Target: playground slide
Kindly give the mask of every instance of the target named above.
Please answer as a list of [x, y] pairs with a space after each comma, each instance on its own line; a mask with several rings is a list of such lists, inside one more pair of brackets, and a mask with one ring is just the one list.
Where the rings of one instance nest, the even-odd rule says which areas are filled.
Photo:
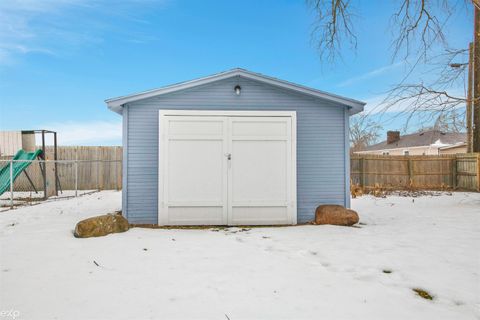
[[[0, 170], [0, 196], [6, 191], [10, 189], [10, 163], [6, 162], [3, 162], [4, 166]], [[22, 149], [20, 149], [14, 157], [13, 160], [34, 160], [43, 152], [39, 149], [34, 152], [27, 152]], [[12, 162], [13, 169], [12, 175], [13, 181], [32, 163], [29, 161], [23, 162]]]

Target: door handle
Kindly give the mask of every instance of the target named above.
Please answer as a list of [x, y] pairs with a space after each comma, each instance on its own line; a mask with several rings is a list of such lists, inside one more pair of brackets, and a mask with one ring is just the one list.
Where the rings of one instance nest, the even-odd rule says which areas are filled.
[[225, 155], [227, 158], [227, 160], [231, 160], [231, 153], [226, 153]]

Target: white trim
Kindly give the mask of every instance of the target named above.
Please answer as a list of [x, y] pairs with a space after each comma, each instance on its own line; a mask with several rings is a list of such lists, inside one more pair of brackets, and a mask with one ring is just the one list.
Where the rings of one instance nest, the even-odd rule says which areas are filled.
[[292, 134], [291, 146], [292, 150], [291, 151], [292, 166], [291, 177], [292, 181], [291, 186], [292, 186], [291, 195], [292, 203], [291, 203], [293, 215], [292, 220], [293, 224], [296, 225], [298, 217], [297, 204], [297, 123], [296, 112], [292, 112], [291, 119], [291, 136]]
[[164, 154], [166, 149], [163, 142], [165, 141], [165, 124], [164, 126], [165, 121], [163, 117], [162, 117], [160, 112], [159, 121], [159, 129], [158, 152], [158, 198], [157, 221], [159, 225], [163, 225], [167, 223], [167, 222], [164, 216], [159, 213], [164, 210], [165, 204], [163, 200], [164, 190], [165, 186], [163, 173], [164, 171], [164, 163], [162, 155]]
[[[290, 216], [290, 220], [293, 224], [297, 224], [298, 215], [297, 208], [297, 158], [296, 142], [297, 138], [296, 131], [296, 111], [249, 111], [211, 110], [159, 110], [159, 136], [158, 169], [158, 208], [157, 219], [159, 225], [164, 225], [168, 223], [166, 215], [161, 214], [167, 205], [164, 200], [166, 180], [164, 173], [166, 164], [163, 157], [168, 157], [164, 142], [167, 138], [165, 130], [166, 116], [204, 116], [213, 117], [217, 116], [222, 117], [289, 117], [291, 122], [291, 130], [290, 134], [291, 140], [291, 150], [290, 154], [291, 160], [291, 167], [290, 184], [291, 188], [290, 203], [286, 203], [287, 207], [291, 207]], [[229, 170], [224, 176], [228, 184], [231, 179], [226, 178], [230, 174]], [[206, 206], [206, 203], [197, 203], [198, 206]], [[227, 201], [231, 200], [231, 195], [227, 195]], [[231, 146], [227, 144], [227, 150], [231, 150]], [[227, 143], [232, 139], [227, 136]], [[231, 192], [231, 185], [226, 189]], [[225, 161], [225, 169], [229, 163]], [[228, 127], [224, 125], [224, 131]], [[228, 218], [223, 224], [227, 224]], [[178, 202], [172, 205], [179, 205]], [[230, 206], [229, 202], [226, 207]], [[282, 206], [279, 202], [278, 206]]]
[[[227, 219], [226, 224], [228, 224], [228, 222], [233, 220], [232, 211], [233, 188], [232, 169], [231, 171], [232, 165], [232, 161], [227, 161], [226, 173], [225, 174], [226, 180], [225, 180], [227, 188], [226, 189], [226, 198], [227, 202], [226, 209], [226, 214]], [[232, 145], [233, 143], [231, 130], [228, 129], [232, 127], [233, 118], [227, 118], [227, 125], [223, 128], [225, 129], [226, 143], [226, 152], [231, 155], [232, 151]]]
[[209, 76], [176, 84], [125, 96], [104, 100], [111, 110], [121, 114], [123, 106], [127, 103], [190, 88], [229, 78], [236, 76], [265, 83], [275, 86], [323, 99], [333, 102], [338, 103], [343, 107], [347, 106], [351, 108], [350, 115], [363, 111], [363, 109], [366, 103], [356, 100], [325, 92], [312, 88], [260, 74], [237, 68]]
[[350, 209], [351, 205], [350, 178], [351, 180], [350, 173], [350, 139], [349, 132], [350, 128], [349, 127], [349, 119], [348, 112], [349, 111], [345, 110], [344, 115], [344, 172], [345, 176], [344, 187], [345, 187], [344, 206]]
[[128, 155], [129, 157], [128, 148], [128, 115], [129, 111], [127, 107], [123, 116], [122, 123], [122, 142], [123, 146], [122, 157], [122, 214], [128, 221], [129, 216], [128, 215]]
[[454, 148], [462, 147], [466, 147], [467, 145], [467, 143], [465, 142], [461, 142], [459, 143], [458, 143], [446, 146], [440, 147], [439, 146], [438, 150], [446, 150]]
[[[223, 212], [223, 224], [227, 226], [229, 219], [229, 196], [228, 192], [229, 188], [228, 184], [229, 182], [229, 178], [231, 162], [225, 155], [222, 162], [223, 168], [223, 177], [222, 184], [224, 187], [222, 192]], [[229, 120], [225, 119], [223, 123], [223, 138], [224, 136], [223, 145], [223, 151], [226, 153], [230, 153], [231, 148], [230, 144], [229, 135], [230, 133], [228, 129], [228, 124]]]
[[240, 111], [234, 110], [173, 110], [163, 109], [159, 111], [160, 116], [238, 116], [253, 117], [257, 116], [270, 117], [291, 117], [296, 116], [296, 111], [258, 111], [244, 110]]

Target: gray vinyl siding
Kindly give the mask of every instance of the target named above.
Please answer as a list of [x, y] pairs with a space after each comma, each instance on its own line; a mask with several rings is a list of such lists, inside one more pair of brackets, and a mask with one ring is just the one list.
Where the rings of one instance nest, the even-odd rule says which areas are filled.
[[[346, 124], [348, 120], [348, 114], [345, 107], [337, 105], [305, 95], [271, 86], [260, 82], [236, 77], [180, 91], [129, 103], [126, 107], [128, 115], [124, 128], [127, 132], [124, 137], [124, 145], [126, 149], [126, 186], [123, 206], [130, 223], [157, 223], [158, 206], [158, 129], [159, 109], [197, 110], [285, 110], [297, 112], [297, 200], [298, 222], [305, 222], [313, 218], [315, 209], [318, 205], [326, 203], [348, 205], [347, 194], [346, 159]], [[236, 96], [233, 89], [238, 83], [242, 89], [241, 96]]]

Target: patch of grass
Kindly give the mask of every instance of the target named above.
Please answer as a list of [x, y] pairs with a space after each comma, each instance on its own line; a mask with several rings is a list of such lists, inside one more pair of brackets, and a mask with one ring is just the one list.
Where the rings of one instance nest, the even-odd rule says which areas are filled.
[[429, 300], [433, 300], [434, 297], [428, 292], [426, 290], [419, 288], [413, 288], [412, 290], [418, 295], [423, 298]]
[[391, 274], [393, 271], [389, 269], [385, 269], [381, 271], [386, 274]]

